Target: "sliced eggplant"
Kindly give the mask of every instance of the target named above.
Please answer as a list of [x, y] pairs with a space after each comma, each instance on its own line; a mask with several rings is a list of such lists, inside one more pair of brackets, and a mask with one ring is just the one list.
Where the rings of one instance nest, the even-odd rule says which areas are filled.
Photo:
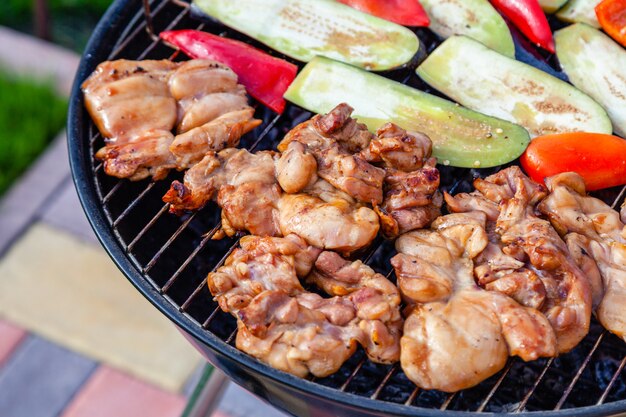
[[419, 39], [411, 30], [396, 24], [361, 12], [332, 0], [194, 0], [194, 7], [227, 25], [294, 59], [307, 62], [317, 55], [325, 56], [371, 70], [386, 70], [404, 65], [414, 57], [420, 46]]
[[341, 102], [346, 102], [355, 109], [354, 116], [374, 131], [387, 122], [393, 122], [407, 130], [426, 133], [433, 142], [433, 153], [441, 164], [462, 167], [488, 167], [500, 165], [515, 159], [522, 153], [529, 143], [529, 136], [526, 130], [517, 125], [472, 111], [449, 101], [426, 93], [361, 69], [322, 57], [317, 57], [304, 67], [285, 94], [287, 100], [316, 113], [326, 113]]
[[542, 8], [545, 12], [550, 14], [555, 12], [563, 6], [567, 1], [568, 0], [539, 0], [539, 2]]
[[516, 123], [526, 128], [532, 137], [548, 134], [576, 131], [580, 131], [611, 134], [612, 130], [611, 123], [604, 109], [587, 95], [569, 84], [533, 67], [502, 55], [465, 36], [454, 36], [443, 42], [417, 69], [419, 76], [430, 85], [468, 108]]
[[564, 71], [575, 86], [588, 94], [600, 103], [606, 109], [613, 124], [614, 131], [619, 135], [626, 138], [626, 51], [609, 37], [600, 31], [582, 23], [578, 23], [555, 32], [555, 39], [558, 59]]
[[574, 23], [579, 22], [585, 23], [594, 27], [598, 28], [600, 27], [595, 12], [595, 6], [601, 2], [601, 0], [569, 0], [565, 6], [557, 12], [556, 16], [561, 20]]
[[507, 56], [514, 57], [515, 49], [512, 37], [507, 25], [502, 17], [487, 0], [419, 0], [430, 19], [430, 29], [443, 38], [447, 38], [453, 35], [466, 35]]

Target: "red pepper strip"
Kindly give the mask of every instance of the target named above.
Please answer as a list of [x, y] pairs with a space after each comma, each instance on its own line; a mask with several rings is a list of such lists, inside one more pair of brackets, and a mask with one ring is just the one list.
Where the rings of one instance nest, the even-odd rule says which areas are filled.
[[272, 56], [245, 43], [194, 30], [162, 31], [159, 37], [176, 46], [192, 58], [211, 59], [227, 65], [237, 74], [240, 83], [245, 86], [249, 94], [276, 112], [282, 113], [286, 104], [283, 95], [296, 76], [298, 70], [297, 66], [286, 61]]
[[604, 30], [608, 34], [620, 44], [626, 47], [626, 0], [604, 0], [595, 7], [595, 11], [598, 21]]
[[410, 26], [421, 26], [425, 27], [429, 25], [430, 21], [428, 16], [418, 0], [337, 0], [340, 2], [353, 8], [361, 11], [401, 25]]
[[520, 160], [522, 166], [526, 172], [533, 180], [542, 183], [545, 178], [563, 172], [576, 172], [584, 178], [588, 190], [596, 190], [624, 184], [626, 183], [626, 140], [612, 135], [576, 132], [541, 136], [533, 139]]
[[546, 17], [538, 1], [539, 0], [491, 0], [493, 6], [506, 17], [527, 37], [535, 44], [553, 53], [555, 52], [555, 46], [551, 31]]

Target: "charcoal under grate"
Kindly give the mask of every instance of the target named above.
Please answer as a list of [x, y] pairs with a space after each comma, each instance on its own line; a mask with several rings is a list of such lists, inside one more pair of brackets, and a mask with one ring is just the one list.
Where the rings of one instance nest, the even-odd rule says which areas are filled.
[[[327, 402], [348, 404], [352, 412], [340, 411], [345, 415], [438, 415], [440, 410], [479, 412], [510, 412], [545, 411], [557, 415], [615, 415], [626, 410], [626, 375], [623, 371], [626, 361], [626, 344], [593, 320], [589, 334], [575, 350], [556, 359], [544, 359], [527, 363], [515, 358], [510, 360], [504, 370], [475, 387], [453, 394], [417, 389], [406, 377], [398, 364], [387, 366], [369, 362], [361, 349], [336, 373], [326, 378], [304, 381], [269, 368], [233, 349], [236, 321], [228, 314], [221, 312], [209, 293], [206, 283], [207, 274], [220, 265], [237, 244], [237, 238], [211, 239], [219, 229], [219, 210], [214, 203], [196, 213], [178, 217], [168, 214], [168, 206], [160, 200], [172, 180], [183, 178], [181, 173], [172, 173], [166, 180], [158, 182], [117, 180], [106, 175], [100, 162], [93, 158], [95, 151], [105, 143], [84, 110], [82, 96], [77, 85], [104, 59], [163, 59], [182, 60], [186, 58], [154, 36], [165, 29], [200, 29], [247, 42], [272, 54], [291, 61], [251, 39], [215, 22], [201, 22], [193, 18], [189, 3], [179, 0], [144, 0], [143, 6], [137, 2], [118, 0], [103, 19], [87, 49], [73, 94], [69, 117], [70, 157], [75, 180], [82, 202], [96, 232], [116, 263], [136, 286], [160, 309], [196, 339], [197, 344], [210, 346], [211, 351], [229, 357], [225, 371], [241, 383], [252, 366], [275, 382], [304, 392], [305, 397], [326, 397]], [[311, 113], [289, 103], [281, 117], [253, 101], [261, 126], [243, 138], [241, 146], [253, 150], [274, 149], [280, 139], [293, 127], [311, 117]], [[454, 193], [470, 191], [473, 179], [491, 174], [498, 169], [463, 169], [440, 166], [443, 189]], [[361, 257], [374, 270], [394, 279], [389, 260], [395, 254], [392, 243], [379, 238]], [[385, 76], [437, 95], [415, 75], [413, 67], [387, 72]], [[291, 412], [298, 409], [286, 404], [285, 399], [259, 382], [253, 389], [274, 404]], [[606, 190], [597, 196], [616, 207], [623, 201], [626, 187]], [[439, 42], [426, 28], [415, 31], [430, 52]], [[559, 75], [555, 58], [540, 51], [531, 51]]]

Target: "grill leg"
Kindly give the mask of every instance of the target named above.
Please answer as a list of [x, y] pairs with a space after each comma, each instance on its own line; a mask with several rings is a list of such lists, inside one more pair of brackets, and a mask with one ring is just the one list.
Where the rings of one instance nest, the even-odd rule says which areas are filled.
[[221, 371], [207, 364], [204, 370], [201, 378], [192, 394], [182, 417], [210, 417], [219, 403], [226, 388], [228, 386], [229, 380]]

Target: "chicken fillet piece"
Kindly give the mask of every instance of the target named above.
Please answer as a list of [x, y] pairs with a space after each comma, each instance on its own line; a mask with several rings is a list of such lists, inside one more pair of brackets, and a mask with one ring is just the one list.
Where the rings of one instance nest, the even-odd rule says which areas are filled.
[[394, 238], [403, 233], [428, 226], [436, 218], [441, 215], [440, 209], [443, 202], [442, 196], [438, 189], [440, 181], [440, 176], [436, 166], [436, 158], [430, 158], [432, 143], [426, 135], [420, 134], [410, 134], [403, 129], [391, 123], [387, 123], [377, 131], [377, 137], [370, 142], [369, 147], [361, 152], [364, 158], [371, 163], [381, 165], [385, 171], [384, 186], [384, 199], [382, 204], [373, 206], [379, 216], [383, 233], [387, 238]]
[[[214, 61], [206, 60], [194, 60], [178, 63], [167, 61], [137, 61], [119, 60], [103, 62], [82, 86], [88, 111], [105, 139], [106, 146], [96, 153], [96, 158], [103, 160], [105, 172], [109, 175], [137, 180], [152, 176], [154, 180], [163, 179], [170, 169], [186, 169], [201, 159], [208, 150], [216, 151], [237, 144], [240, 136], [258, 125], [260, 121], [251, 118], [254, 110], [248, 106], [244, 87], [237, 83], [237, 76], [228, 68]], [[181, 135], [175, 137], [171, 132], [176, 125]]]
[[540, 211], [548, 217], [554, 226], [564, 237], [576, 262], [587, 274], [591, 281], [596, 301], [596, 314], [603, 326], [626, 341], [626, 227], [618, 212], [600, 200], [586, 195], [584, 180], [576, 173], [562, 173], [545, 180], [551, 194], [539, 204]]
[[[330, 252], [322, 252], [308, 245], [295, 234], [283, 238], [248, 236], [241, 239], [241, 248], [236, 248], [222, 267], [207, 276], [209, 288], [223, 310], [236, 316], [238, 320], [237, 347], [276, 368], [303, 377], [310, 373], [321, 378], [336, 371], [354, 352], [358, 343], [363, 345], [371, 359], [380, 363], [389, 363], [399, 360], [399, 333], [402, 321], [399, 311], [400, 300], [397, 289], [386, 278], [359, 262], [353, 264]], [[305, 291], [298, 280], [310, 271], [316, 258], [312, 282], [319, 283], [323, 289], [330, 288], [324, 282], [337, 278], [348, 286], [343, 295], [327, 298]]]
[[502, 293], [484, 290], [475, 283], [473, 275], [473, 260], [488, 246], [488, 236], [485, 230], [486, 214], [476, 211], [467, 213], [446, 215], [434, 221], [430, 230], [416, 230], [400, 236], [396, 242], [397, 255], [392, 260], [400, 290], [408, 305], [409, 313], [404, 326], [404, 334], [401, 340], [401, 365], [407, 376], [420, 388], [453, 392], [473, 386], [504, 368], [509, 355], [516, 355], [527, 361], [556, 355], [556, 336], [546, 317], [534, 309], [522, 306]]
[[[358, 123], [350, 117], [353, 109], [343, 102], [325, 115], [316, 115], [311, 119], [297, 126], [288, 133], [277, 147], [282, 152], [288, 152], [291, 142], [299, 142], [304, 146], [304, 150], [315, 158], [317, 166], [317, 175], [360, 202], [369, 203], [373, 202], [378, 204], [382, 203], [382, 185], [385, 171], [372, 165], [357, 153], [367, 147], [372, 137], [365, 125]], [[288, 186], [288, 190], [295, 192], [301, 191], [303, 188]], [[301, 181], [304, 186], [307, 181]]]
[[[484, 253], [476, 259], [474, 273], [478, 283], [488, 290], [497, 291], [510, 296], [525, 306], [537, 308], [548, 318], [556, 333], [559, 353], [568, 352], [576, 346], [588, 332], [592, 305], [592, 289], [587, 278], [572, 259], [569, 249], [548, 221], [539, 218], [536, 206], [547, 194], [547, 190], [524, 175], [518, 167], [510, 167], [484, 179], [476, 179], [475, 184], [477, 191], [470, 194], [460, 194], [454, 197], [446, 195], [449, 209], [454, 212], [483, 208], [489, 220], [487, 225], [489, 244]], [[494, 211], [496, 207], [498, 211], [496, 218]]]

